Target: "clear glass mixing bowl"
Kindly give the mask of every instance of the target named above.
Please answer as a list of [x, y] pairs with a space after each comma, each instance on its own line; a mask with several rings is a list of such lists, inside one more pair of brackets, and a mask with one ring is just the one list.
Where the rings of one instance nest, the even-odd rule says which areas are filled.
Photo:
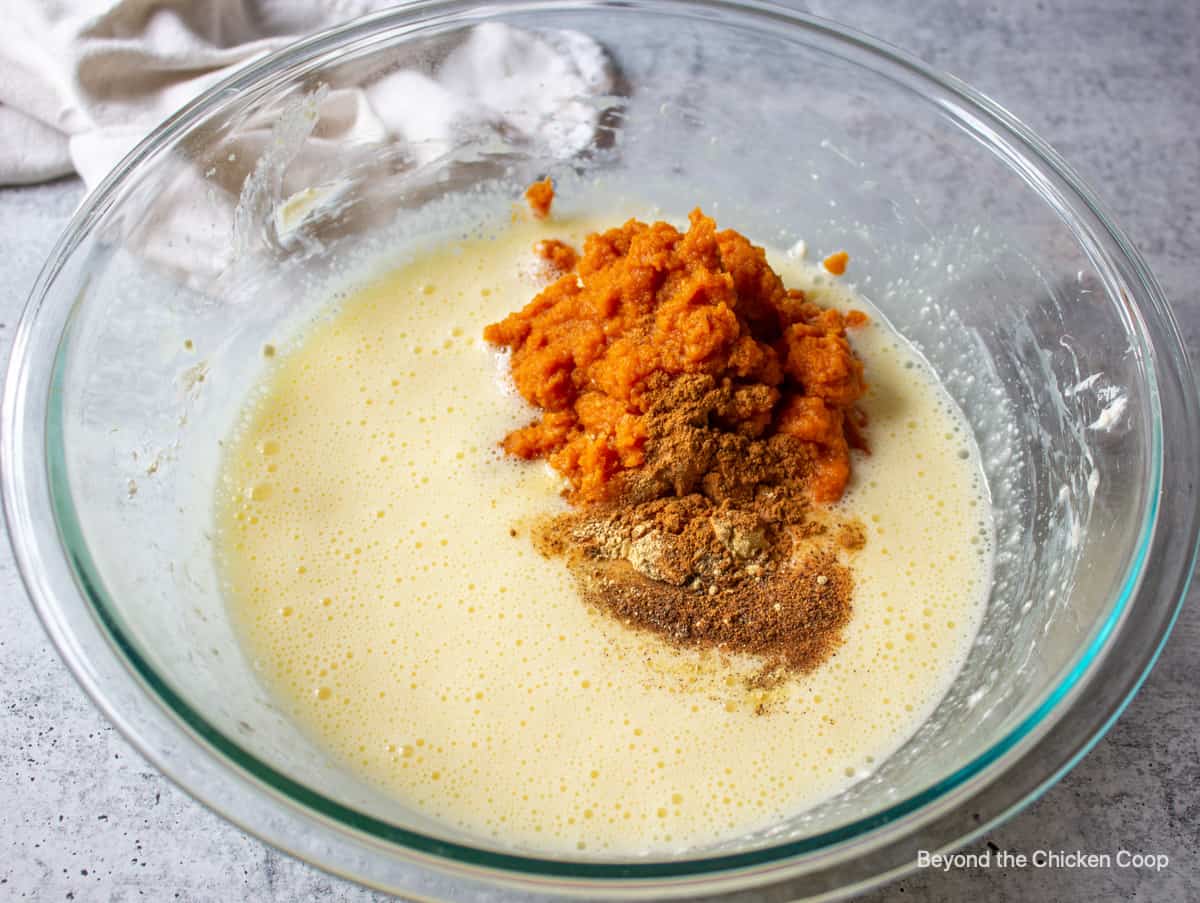
[[[692, 896], [786, 882], [786, 896], [820, 896], [864, 887], [914, 865], [916, 850], [956, 846], [1030, 801], [1083, 755], [1119, 713], [1152, 665], [1183, 598], [1198, 534], [1193, 457], [1199, 444], [1195, 385], [1166, 300], [1140, 257], [1063, 160], [996, 104], [895, 50], [826, 22], [767, 6], [713, 2], [416, 3], [327, 32], [254, 64], [183, 109], [135, 149], [81, 206], [39, 278], [15, 342], [4, 402], [5, 506], [21, 570], [50, 635], [87, 691], [148, 759], [220, 814], [299, 857], [367, 884], [411, 894], [460, 897], [498, 884], [536, 894]], [[928, 358], [976, 431], [996, 512], [996, 570], [985, 619], [968, 661], [934, 715], [896, 755], [839, 797], [764, 831], [671, 859], [546, 859], [467, 838], [371, 792], [282, 717], [241, 653], [218, 589], [209, 532], [220, 443], [264, 364], [262, 346], [283, 341], [311, 316], [358, 247], [404, 231], [447, 196], [489, 188], [510, 196], [544, 173], [685, 211], [696, 202], [756, 239], [784, 246], [803, 237], [816, 253], [848, 249], [859, 287]], [[575, 29], [605, 46], [614, 66], [575, 110], [597, 125], [582, 144], [553, 140], [561, 121], [535, 122], [524, 130], [480, 123], [432, 142], [386, 130], [346, 131], [347, 108], [397, 72], [436, 73], [448, 53], [485, 19], [532, 30]]]

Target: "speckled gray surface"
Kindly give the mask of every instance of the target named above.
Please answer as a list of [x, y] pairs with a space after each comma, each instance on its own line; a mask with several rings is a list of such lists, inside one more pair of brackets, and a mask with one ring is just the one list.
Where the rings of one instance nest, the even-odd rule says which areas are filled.
[[[1200, 6], [1191, 0], [1093, 0], [893, 3], [868, 0], [816, 0], [805, 7], [890, 40], [968, 81], [1003, 103], [1057, 147], [1095, 187], [1146, 256], [1172, 300], [1192, 355], [1200, 358]], [[357, 901], [384, 899], [283, 856], [225, 823], [156, 774], [95, 711], [63, 666], [38, 625], [5, 545], [0, 551], [0, 595], [5, 627], [0, 633], [0, 899], [64, 900]], [[1110, 734], [1044, 799], [981, 840], [973, 850], [1142, 850], [1168, 854], [1171, 866], [1160, 872], [1119, 868], [1086, 870], [1017, 868], [918, 873], [865, 897], [873, 901], [1149, 899], [1171, 903], [1200, 899], [1200, 679], [1188, 652], [1200, 645], [1200, 607], [1192, 598], [1148, 683]], [[78, 182], [65, 181], [36, 188], [0, 191], [0, 341], [5, 355], [26, 291], [82, 191]]]

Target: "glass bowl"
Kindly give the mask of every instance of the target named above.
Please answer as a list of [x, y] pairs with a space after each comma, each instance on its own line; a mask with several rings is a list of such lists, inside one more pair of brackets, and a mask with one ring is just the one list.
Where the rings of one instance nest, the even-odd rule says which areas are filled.
[[[88, 693], [140, 751], [186, 790], [241, 827], [309, 862], [372, 886], [414, 895], [459, 897], [497, 886], [531, 895], [694, 896], [785, 883], [789, 897], [847, 894], [914, 868], [917, 854], [962, 844], [1029, 802], [1073, 765], [1117, 717], [1150, 668], [1180, 607], [1196, 550], [1197, 393], [1178, 331], [1159, 287], [1130, 243], [1059, 156], [995, 103], [900, 52], [830, 23], [758, 3], [564, 2], [414, 3], [328, 31], [253, 64], [189, 104], [140, 144], [82, 204], [39, 277], [16, 338], [4, 398], [3, 475], [7, 518], [22, 574], [50, 636]], [[672, 857], [551, 859], [466, 837], [370, 792], [280, 714], [240, 650], [221, 599], [211, 545], [211, 509], [220, 445], [263, 366], [262, 345], [292, 336], [351, 273], [356, 250], [410, 233], [437, 205], [464, 193], [510, 197], [542, 175], [684, 212], [697, 202], [758, 241], [851, 252], [858, 287], [930, 361], [976, 433], [996, 514], [995, 573], [985, 617], [966, 664], [933, 715], [895, 755], [838, 797], [763, 831]], [[446, 131], [353, 127], [362, 97], [419, 119], [421, 105], [394, 87], [397, 74], [438, 75], [448, 55], [485, 21], [532, 31], [555, 47], [581, 47], [555, 28], [591, 35], [609, 54], [551, 111], [508, 110]]]

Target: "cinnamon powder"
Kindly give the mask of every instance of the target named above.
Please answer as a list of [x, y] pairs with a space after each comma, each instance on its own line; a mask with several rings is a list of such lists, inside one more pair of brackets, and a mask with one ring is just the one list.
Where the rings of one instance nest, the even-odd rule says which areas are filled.
[[523, 396], [543, 411], [541, 419], [504, 439], [507, 452], [526, 458], [544, 457], [568, 479], [573, 510], [535, 526], [533, 541], [542, 554], [565, 557], [587, 600], [632, 627], [652, 631], [672, 643], [759, 656], [766, 672], [810, 670], [832, 653], [850, 616], [853, 588], [850, 558], [866, 539], [861, 525], [835, 514], [824, 504], [839, 498], [850, 476], [850, 448], [865, 449], [865, 419], [855, 406], [865, 389], [861, 365], [846, 338], [846, 327], [864, 324], [866, 317], [820, 308], [783, 286], [758, 247], [695, 211], [686, 235], [663, 223], [638, 223], [588, 236], [581, 257], [561, 242], [542, 243], [537, 254], [565, 272], [521, 311], [484, 331], [489, 342], [511, 347], [514, 382]]

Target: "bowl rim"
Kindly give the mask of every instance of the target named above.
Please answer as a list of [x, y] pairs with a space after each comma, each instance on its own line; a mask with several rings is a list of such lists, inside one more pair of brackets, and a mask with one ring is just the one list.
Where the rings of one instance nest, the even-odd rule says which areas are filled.
[[[211, 87], [155, 129], [84, 200], [59, 239], [32, 291], [15, 338], [4, 391], [2, 463], [5, 513], [18, 567], [37, 612], [64, 660], [91, 697], [136, 748], [191, 795], [250, 832], [335, 872], [338, 864], [304, 850], [291, 833], [268, 828], [263, 811], [282, 801], [300, 823], [345, 832], [353, 847], [370, 846], [375, 839], [398, 845], [413, 861], [453, 870], [466, 880], [498, 880], [547, 887], [547, 882], [619, 882], [627, 893], [662, 892], [661, 881], [676, 881], [676, 891], [696, 892], [698, 884], [735, 883], [752, 871], [754, 884], [790, 876], [813, 854], [825, 854], [827, 869], [874, 849], [882, 827], [905, 828], [895, 839], [907, 838], [932, 821], [951, 819], [953, 807], [1009, 771], [1050, 735], [1111, 651], [1116, 629], [1142, 586], [1156, 540], [1183, 548], [1173, 571], [1157, 578], [1173, 585], [1166, 596], [1162, 629], [1138, 658], [1103, 715], [1049, 775], [971, 829], [958, 832], [948, 843], [961, 843], [1031, 801], [1083, 757], [1119, 715], [1154, 664], [1182, 604], [1195, 559], [1197, 535], [1196, 493], [1164, 493], [1166, 432], [1177, 432], [1194, 447], [1200, 439], [1195, 386], [1181, 338], [1164, 295], [1136, 250], [1062, 158], [1007, 111], [952, 76], [935, 71], [907, 53], [828, 20], [765, 3], [728, 0], [529, 0], [492, 4], [461, 0], [425, 0], [331, 28], [273, 53]], [[466, 25], [500, 14], [525, 13], [541, 9], [637, 11], [721, 20], [741, 18], [759, 26], [772, 22], [843, 46], [913, 80], [936, 97], [957, 105], [974, 129], [992, 134], [1013, 155], [1006, 162], [1045, 184], [1069, 215], [1089, 215], [1098, 231], [1095, 251], [1109, 266], [1147, 350], [1149, 394], [1154, 403], [1151, 484], [1138, 546], [1110, 614], [1073, 666], [1044, 701], [984, 753], [921, 792], [882, 811], [818, 835], [739, 853], [668, 861], [621, 862], [557, 859], [487, 850], [404, 829], [363, 814], [312, 791], [266, 764], [210, 724], [156, 674], [105, 609], [73, 510], [55, 507], [58, 532], [34, 515], [39, 502], [27, 492], [39, 476], [50, 485], [66, 471], [56, 443], [45, 441], [46, 458], [35, 460], [38, 399], [29, 397], [32, 340], [47, 293], [78, 243], [146, 163], [197, 124], [246, 91], [264, 91], [285, 78], [386, 35], [401, 41], [435, 25]], [[61, 595], [73, 586], [77, 599], [100, 622], [91, 626], [105, 640], [111, 659], [104, 668], [96, 659], [101, 647], [79, 641], [79, 614], [63, 611]], [[103, 683], [114, 678], [116, 665], [158, 713], [118, 711]], [[222, 799], [211, 780], [228, 783], [231, 765], [237, 782], [262, 802], [254, 818]], [[175, 759], [181, 741], [211, 758], [209, 785], [203, 789]], [[1157, 531], [1162, 508], [1186, 509], [1187, 530]], [[1162, 388], [1175, 389], [1183, 418], [1163, 420]], [[1157, 323], [1165, 346], [1158, 350], [1144, 316]], [[1138, 284], [1145, 311], [1123, 290]], [[869, 884], [890, 878], [895, 869], [863, 877]], [[50, 586], [43, 572], [56, 561], [59, 569]], [[55, 418], [46, 416], [41, 428], [52, 431]]]

